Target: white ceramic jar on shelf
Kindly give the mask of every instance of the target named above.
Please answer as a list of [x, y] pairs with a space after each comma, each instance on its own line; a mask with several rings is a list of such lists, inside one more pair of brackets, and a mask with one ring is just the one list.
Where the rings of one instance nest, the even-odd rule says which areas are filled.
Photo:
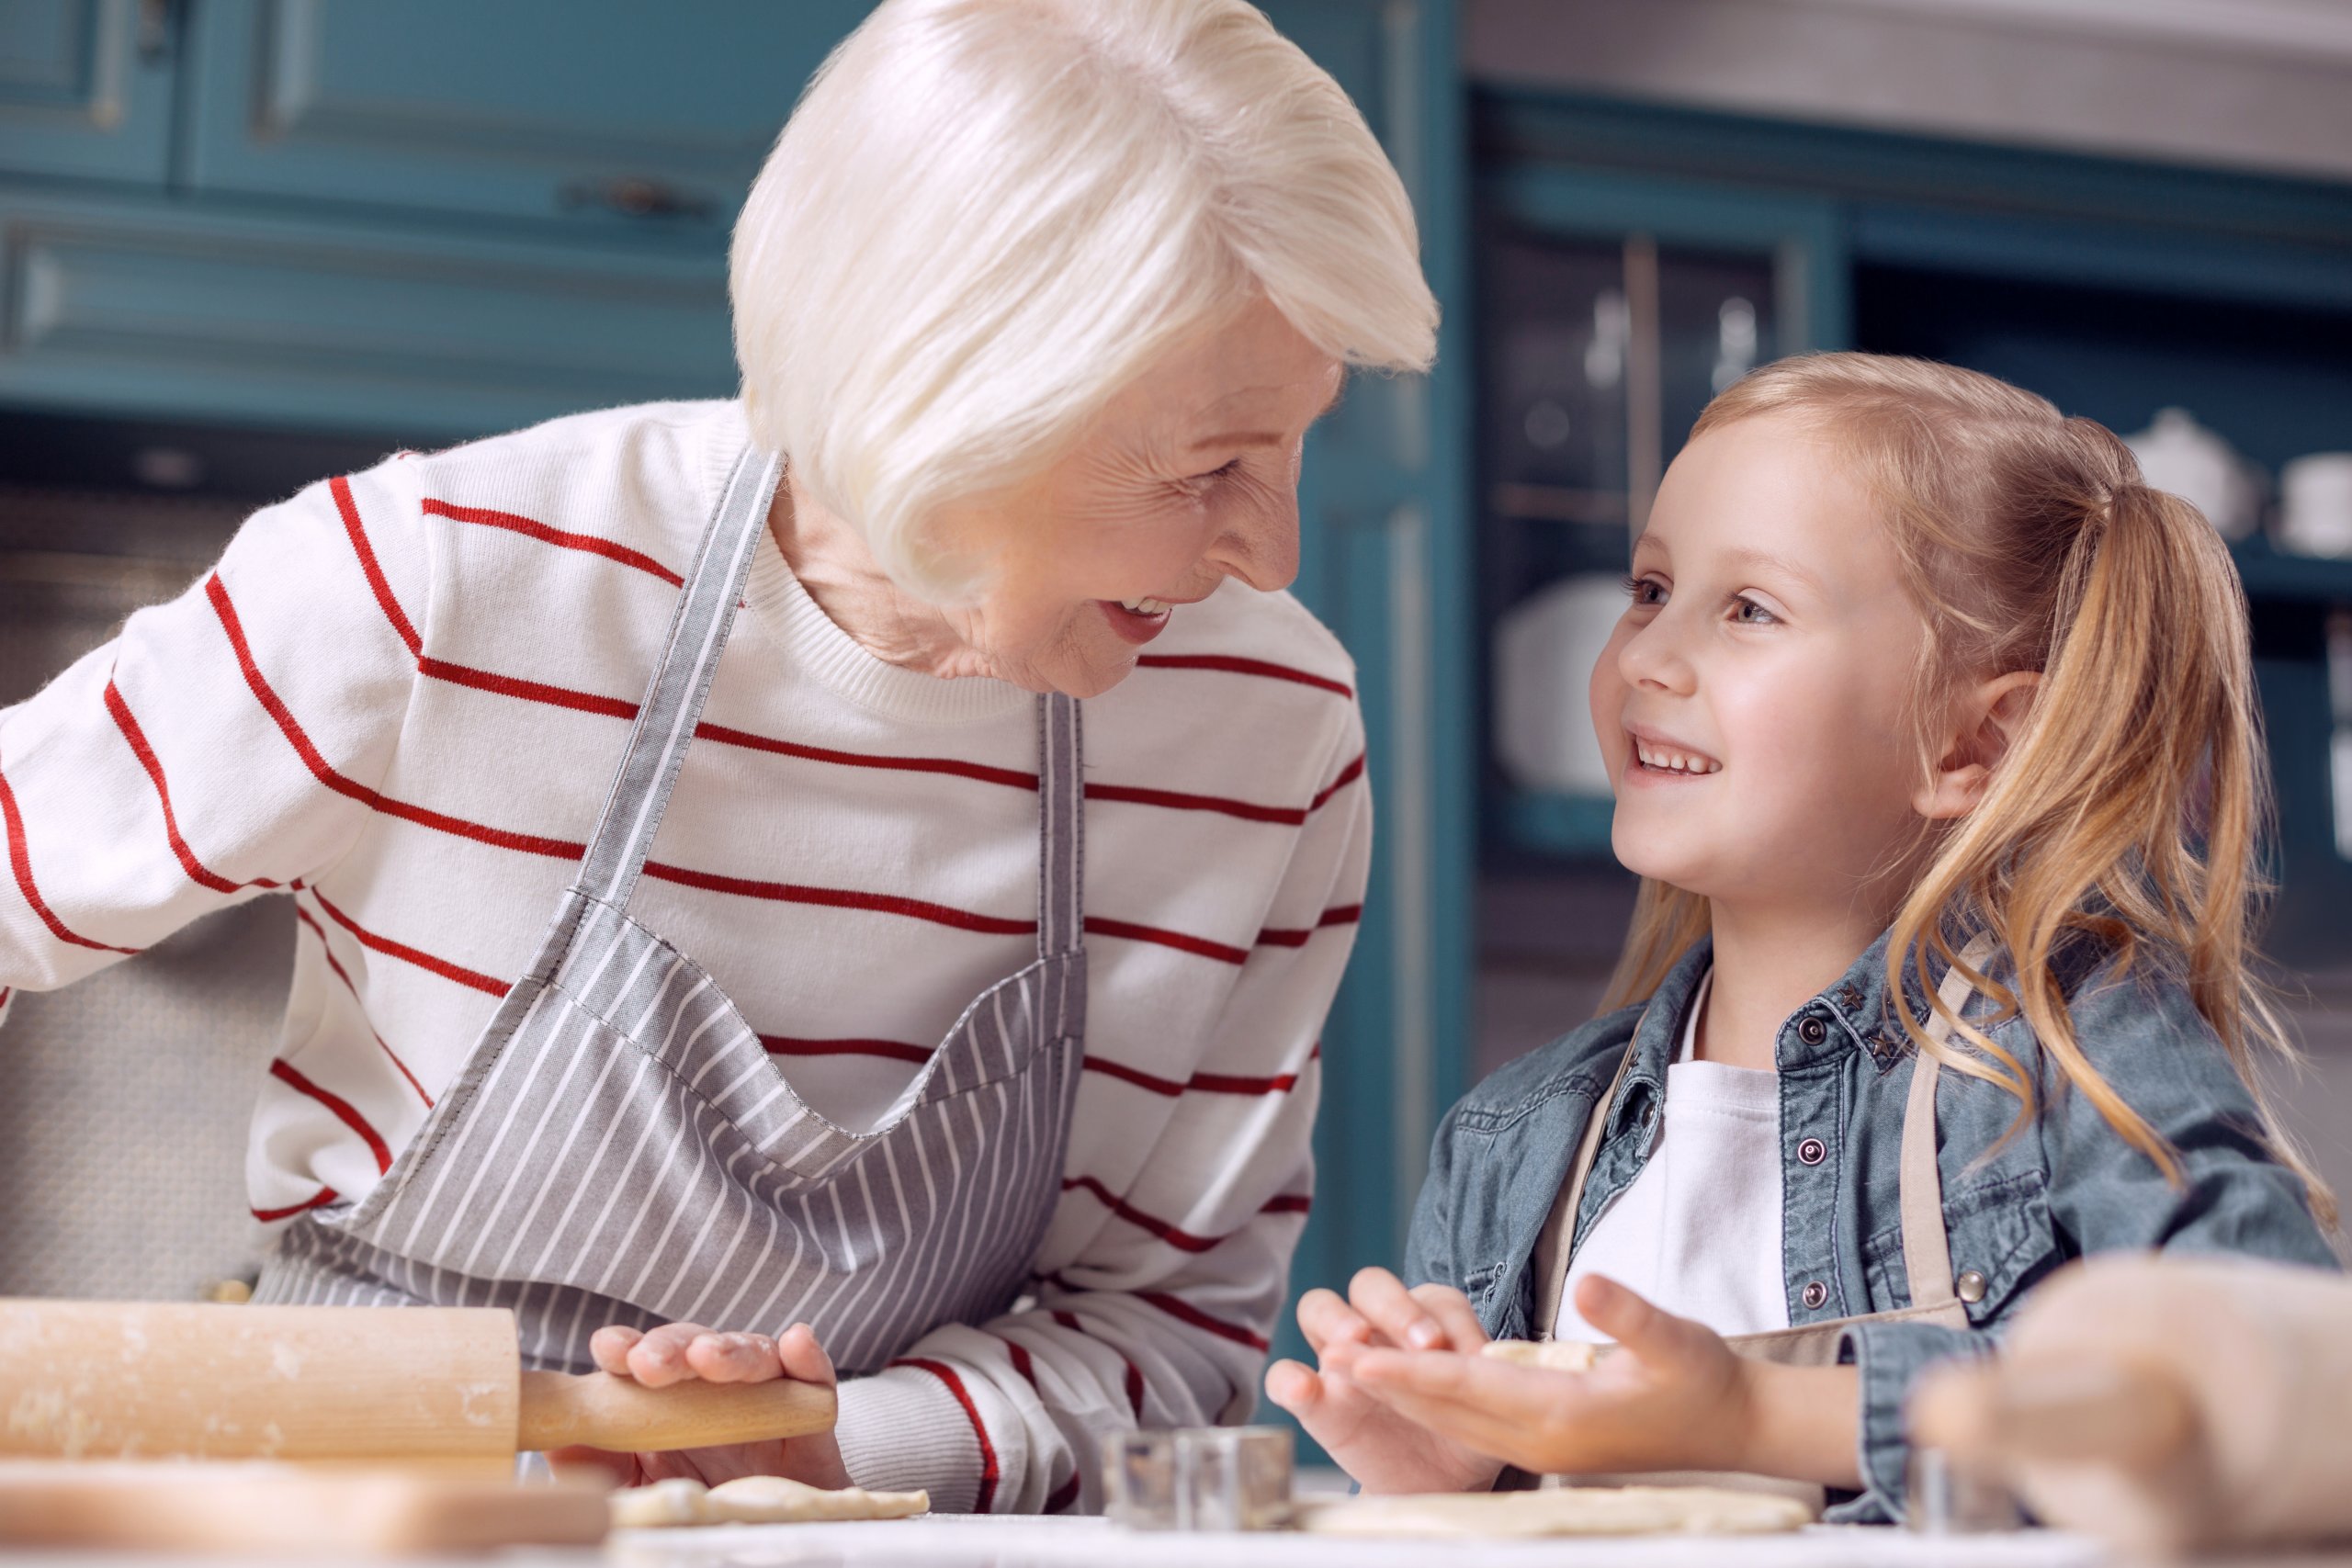
[[2293, 460], [2281, 470], [2277, 540], [2279, 547], [2309, 556], [2352, 557], [2352, 453], [2317, 453]]
[[2199, 424], [2190, 412], [2175, 407], [2159, 410], [2148, 429], [2124, 438], [2142, 468], [2143, 482], [2152, 488], [2171, 492], [2195, 504], [2224, 538], [2234, 541], [2252, 536], [2259, 522], [2260, 489], [2256, 470], [2222, 437]]

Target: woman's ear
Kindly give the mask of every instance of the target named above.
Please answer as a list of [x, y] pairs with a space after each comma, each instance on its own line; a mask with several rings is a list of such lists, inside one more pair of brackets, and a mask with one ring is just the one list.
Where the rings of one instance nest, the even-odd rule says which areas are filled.
[[2024, 727], [2041, 677], [2037, 671], [2015, 671], [1984, 682], [1961, 695], [1954, 707], [1954, 724], [1945, 739], [1935, 772], [1915, 795], [1914, 806], [1920, 816], [1934, 820], [1957, 819], [1974, 808], [1989, 786], [1994, 771]]

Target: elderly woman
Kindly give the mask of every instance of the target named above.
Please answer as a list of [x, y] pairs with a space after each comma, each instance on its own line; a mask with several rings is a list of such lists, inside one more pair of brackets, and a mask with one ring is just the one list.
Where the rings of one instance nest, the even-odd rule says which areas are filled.
[[929, 1491], [944, 1509], [1057, 1510], [1089, 1499], [1102, 1433], [1243, 1416], [1308, 1201], [1318, 1040], [1365, 886], [1370, 816], [1348, 656], [1292, 598], [1301, 443], [1353, 366], [1424, 368], [1435, 325], [1403, 188], [1338, 86], [1240, 0], [886, 0], [815, 80], [752, 190], [732, 252], [741, 400], [608, 410], [332, 479], [253, 517], [215, 570], [0, 718], [0, 993], [63, 986], [224, 905], [271, 892], [295, 900], [300, 942], [282, 1040], [252, 1127], [251, 1201], [277, 1235], [258, 1292], [265, 1302], [509, 1306], [532, 1365], [608, 1369], [653, 1383], [846, 1376], [835, 1436], [642, 1462]]

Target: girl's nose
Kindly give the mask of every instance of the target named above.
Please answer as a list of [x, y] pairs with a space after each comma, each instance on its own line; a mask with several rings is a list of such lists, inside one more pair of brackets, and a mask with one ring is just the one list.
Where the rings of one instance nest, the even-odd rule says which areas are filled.
[[1619, 674], [1628, 685], [1687, 694], [1694, 685], [1694, 671], [1679, 644], [1679, 625], [1669, 609], [1639, 628], [1623, 641], [1618, 651]]

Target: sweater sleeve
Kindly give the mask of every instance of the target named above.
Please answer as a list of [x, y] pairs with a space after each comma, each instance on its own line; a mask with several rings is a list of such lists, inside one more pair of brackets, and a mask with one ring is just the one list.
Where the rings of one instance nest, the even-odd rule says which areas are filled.
[[423, 616], [430, 581], [423, 522], [394, 462], [360, 476], [322, 483], [247, 520], [217, 566], [175, 599], [135, 613], [114, 639], [80, 659], [33, 696], [0, 712], [0, 825], [5, 825], [7, 869], [0, 874], [0, 1020], [18, 992], [52, 990], [136, 953], [205, 914], [314, 874], [338, 859], [357, 836], [391, 758], [416, 673], [412, 613]]
[[[1271, 1333], [1286, 1297], [1289, 1264], [1312, 1196], [1311, 1130], [1320, 1085], [1319, 1035], [1347, 961], [1368, 878], [1372, 819], [1369, 792], [1359, 779], [1340, 789], [1296, 839], [1274, 908], [1346, 911], [1351, 919], [1321, 926], [1306, 942], [1256, 950], [1216, 1022], [1216, 1059], [1280, 1063], [1282, 1093], [1186, 1095], [1127, 1190], [1092, 1190], [1125, 1224], [1105, 1230], [1119, 1238], [1035, 1283], [1031, 1298], [982, 1326], [945, 1325], [926, 1336], [883, 1372], [843, 1385], [838, 1434], [852, 1480], [874, 1489], [927, 1489], [940, 1510], [1023, 1514], [1100, 1509], [1102, 1443], [1124, 1430], [1241, 1423], [1251, 1416]], [[1362, 721], [1352, 704], [1323, 776], [1346, 781], [1363, 753]], [[1131, 1246], [1138, 1228], [1155, 1238], [1150, 1246]]]

